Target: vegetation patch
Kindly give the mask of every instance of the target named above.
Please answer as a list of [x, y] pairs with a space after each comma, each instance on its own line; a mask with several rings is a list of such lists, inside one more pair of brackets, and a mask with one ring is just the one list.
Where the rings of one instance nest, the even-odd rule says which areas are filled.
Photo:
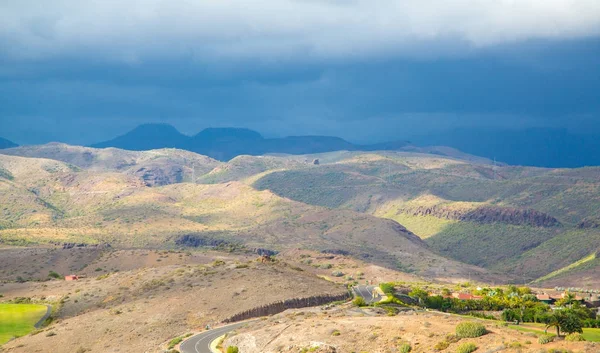
[[552, 335], [545, 334], [538, 337], [538, 343], [542, 344], [546, 344], [550, 343], [554, 341], [555, 336], [553, 335]]
[[479, 323], [471, 322], [464, 322], [457, 325], [456, 330], [456, 335], [461, 338], [476, 338], [485, 335], [487, 332], [485, 326]]
[[4, 344], [13, 338], [24, 336], [34, 330], [34, 325], [43, 317], [47, 310], [47, 307], [43, 305], [29, 304], [0, 304], [0, 344]]
[[471, 353], [477, 350], [477, 346], [473, 343], [469, 342], [465, 342], [458, 346], [456, 353]]
[[398, 352], [401, 353], [408, 353], [412, 351], [412, 348], [410, 344], [406, 343], [404, 343], [398, 347]]

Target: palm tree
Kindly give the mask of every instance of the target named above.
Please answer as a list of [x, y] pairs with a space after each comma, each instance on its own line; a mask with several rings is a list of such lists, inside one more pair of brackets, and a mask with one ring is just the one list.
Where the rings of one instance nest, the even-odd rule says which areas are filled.
[[573, 304], [576, 300], [576, 296], [570, 292], [566, 292], [563, 297], [562, 299], [557, 302], [557, 305], [565, 307], [568, 307]]
[[557, 337], [560, 337], [560, 327], [562, 319], [562, 313], [555, 311], [548, 317], [548, 321], [546, 322], [546, 326], [544, 332], [547, 333], [547, 330], [552, 327], [556, 327]]

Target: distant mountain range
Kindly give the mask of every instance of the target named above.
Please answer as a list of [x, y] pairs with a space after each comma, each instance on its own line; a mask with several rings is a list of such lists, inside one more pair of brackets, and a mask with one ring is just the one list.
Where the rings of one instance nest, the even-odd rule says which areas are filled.
[[19, 146], [13, 142], [0, 137], [0, 149], [10, 148], [15, 147]]
[[181, 133], [171, 125], [163, 124], [144, 124], [125, 134], [114, 139], [92, 145], [92, 147], [101, 148], [113, 147], [122, 149], [138, 151], [165, 148], [175, 148], [187, 150], [214, 158], [223, 161], [227, 161], [239, 155], [261, 155], [269, 153], [296, 154], [310, 154], [344, 150], [355, 151], [396, 150], [409, 145], [404, 141], [399, 141], [369, 145], [362, 145], [354, 144], [338, 137], [324, 136], [291, 136], [283, 138], [265, 138], [258, 132], [242, 128], [208, 128], [191, 137]]
[[565, 129], [537, 128], [519, 130], [474, 128], [466, 128], [448, 131], [438, 134], [432, 134], [411, 138], [413, 142], [419, 145], [435, 145], [452, 147], [467, 153], [493, 159], [513, 165], [519, 165], [558, 168], [571, 168], [600, 165], [600, 136], [596, 134], [576, 134]]

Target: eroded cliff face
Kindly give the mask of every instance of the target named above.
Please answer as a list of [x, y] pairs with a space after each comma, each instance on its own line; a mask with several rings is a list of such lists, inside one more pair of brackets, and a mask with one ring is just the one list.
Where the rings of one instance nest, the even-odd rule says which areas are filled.
[[485, 206], [470, 210], [464, 210], [452, 208], [441, 205], [433, 206], [421, 206], [403, 209], [398, 210], [398, 213], [405, 213], [414, 216], [433, 216], [439, 218], [479, 223], [483, 224], [502, 223], [516, 225], [525, 225], [537, 227], [556, 227], [561, 225], [557, 219], [547, 214], [531, 209], [522, 209], [502, 207]]
[[136, 170], [133, 174], [141, 178], [147, 186], [151, 187], [168, 185], [182, 182], [184, 174], [183, 168], [179, 166], [174, 165], [172, 166], [146, 166]]

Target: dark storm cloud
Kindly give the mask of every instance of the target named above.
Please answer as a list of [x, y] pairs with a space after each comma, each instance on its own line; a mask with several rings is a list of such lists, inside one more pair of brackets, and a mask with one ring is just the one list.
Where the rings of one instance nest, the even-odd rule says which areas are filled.
[[243, 126], [257, 129], [268, 135], [309, 134], [338, 135], [358, 141], [389, 139], [462, 125], [595, 127], [600, 105], [596, 95], [600, 88], [600, 69], [596, 63], [600, 53], [600, 4], [596, 1], [549, 0], [519, 2], [472, 0], [457, 5], [444, 1], [333, 1], [267, 0], [247, 2], [120, 1], [86, 2], [63, 0], [44, 7], [38, 1], [3, 1], [0, 7], [0, 135], [26, 144], [58, 140], [87, 144], [108, 138], [146, 122], [168, 122], [190, 135], [207, 126]]

